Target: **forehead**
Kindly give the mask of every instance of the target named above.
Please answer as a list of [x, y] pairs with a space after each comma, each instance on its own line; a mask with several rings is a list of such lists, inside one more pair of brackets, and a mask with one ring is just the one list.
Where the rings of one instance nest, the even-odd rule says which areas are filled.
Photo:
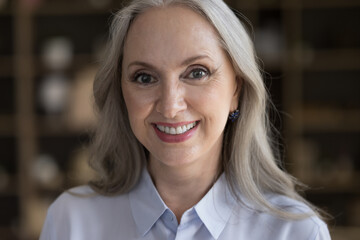
[[152, 8], [148, 10], [136, 17], [129, 30], [125, 44], [124, 53], [124, 58], [129, 52], [131, 57], [136, 56], [144, 58], [147, 56], [157, 56], [164, 53], [168, 58], [173, 56], [184, 57], [194, 52], [204, 52], [211, 55], [215, 52], [220, 50], [220, 43], [217, 32], [211, 24], [201, 15], [187, 7], [181, 6], [169, 6], [171, 7]]

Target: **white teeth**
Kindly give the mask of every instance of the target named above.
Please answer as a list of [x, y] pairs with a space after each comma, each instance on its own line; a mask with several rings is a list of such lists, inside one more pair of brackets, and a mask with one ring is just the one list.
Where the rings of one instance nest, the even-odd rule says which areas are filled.
[[181, 128], [180, 126], [176, 128], [176, 134], [182, 134], [183, 133], [182, 126]]
[[160, 125], [156, 125], [157, 128], [162, 132], [164, 132], [168, 134], [174, 135], [178, 134], [182, 134], [188, 131], [193, 128], [196, 124], [196, 122], [191, 123], [186, 125], [175, 127], [177, 128], [165, 126]]
[[187, 127], [185, 126], [182, 127], [182, 132], [180, 133], [183, 133], [187, 131]]

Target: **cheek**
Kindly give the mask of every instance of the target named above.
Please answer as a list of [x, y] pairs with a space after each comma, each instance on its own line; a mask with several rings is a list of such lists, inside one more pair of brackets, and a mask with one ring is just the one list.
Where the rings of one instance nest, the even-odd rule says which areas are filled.
[[124, 86], [123, 90], [123, 94], [128, 113], [129, 118], [131, 126], [133, 130], [133, 131], [139, 129], [144, 123], [146, 119], [149, 115], [151, 112], [152, 107], [153, 103], [153, 95], [149, 94], [145, 94], [141, 92], [135, 90], [128, 87]]
[[192, 107], [202, 115], [205, 119], [206, 123], [211, 125], [216, 123], [216, 125], [221, 126], [225, 124], [227, 120], [228, 115], [230, 111], [232, 95], [227, 87], [221, 84], [214, 84], [214, 85], [196, 89], [190, 94], [191, 98]]
[[215, 81], [211, 84], [205, 87], [197, 89], [197, 91], [191, 94], [197, 102], [201, 104], [204, 109], [210, 109], [219, 108], [219, 111], [223, 111], [221, 110], [227, 111], [230, 107], [233, 97], [233, 91], [231, 91], [231, 89], [229, 85], [225, 84], [220, 80], [216, 80], [216, 83]]

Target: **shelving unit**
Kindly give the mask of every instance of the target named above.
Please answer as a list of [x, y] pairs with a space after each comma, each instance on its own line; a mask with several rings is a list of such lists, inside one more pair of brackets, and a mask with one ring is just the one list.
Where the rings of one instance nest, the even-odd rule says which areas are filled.
[[[360, 21], [360, 1], [323, 0], [319, 1], [303, 0], [258, 0], [244, 3], [240, 1], [227, 1], [234, 4], [234, 7], [241, 12], [251, 12], [249, 16], [255, 30], [255, 43], [258, 37], [265, 36], [257, 33], [268, 31], [266, 23], [273, 22], [278, 28], [274, 33], [282, 35], [278, 40], [285, 40], [277, 56], [272, 58], [281, 60], [274, 64], [271, 58], [267, 61], [266, 47], [262, 46], [258, 49], [260, 57], [263, 61], [264, 69], [275, 77], [269, 80], [270, 92], [276, 96], [280, 92], [281, 96], [275, 104], [281, 112], [285, 112], [282, 117], [282, 125], [278, 124], [284, 136], [285, 153], [284, 160], [288, 170], [303, 182], [310, 186], [311, 190], [306, 192], [306, 197], [316, 205], [323, 207], [336, 218], [329, 223], [334, 239], [355, 239], [359, 236], [360, 228], [359, 211], [360, 199], [360, 166], [359, 162], [360, 154], [360, 84], [358, 76], [360, 71], [360, 32], [356, 26]], [[270, 41], [268, 48], [275, 44]]]
[[[356, 239], [360, 231], [360, 165], [359, 161], [360, 129], [360, 83], [358, 78], [360, 70], [360, 32], [357, 25], [360, 21], [360, 2], [356, 0], [258, 0], [246, 1], [226, 0], [228, 4], [248, 18], [254, 27], [246, 24], [253, 36], [264, 68], [264, 77], [276, 106], [282, 115], [281, 119], [274, 118], [274, 122], [284, 135], [283, 148], [285, 165], [288, 170], [312, 188], [305, 195], [309, 200], [326, 209], [337, 218], [330, 225], [334, 239]], [[41, 52], [43, 44], [53, 37], [64, 36], [70, 40], [74, 47], [72, 62], [65, 72], [71, 84], [75, 83], [77, 74], [87, 68], [96, 66], [93, 44], [106, 40], [111, 14], [121, 7], [122, 1], [112, 1], [104, 8], [94, 8], [85, 0], [46, 0], [38, 7], [32, 9], [20, 4], [26, 1], [8, 1], [6, 7], [0, 10], [0, 151], [1, 155], [0, 170], [0, 239], [37, 239], [47, 207], [63, 190], [80, 183], [73, 178], [75, 160], [86, 159], [86, 145], [89, 139], [85, 130], [71, 127], [62, 115], [49, 115], [38, 104], [39, 87], [45, 77], [51, 72], [42, 62]], [[53, 185], [42, 185], [33, 177], [33, 170], [39, 158], [52, 156], [60, 174]]]
[[[49, 204], [64, 190], [77, 184], [82, 183], [71, 172], [79, 159], [85, 150], [89, 139], [86, 129], [81, 129], [70, 126], [63, 114], [49, 115], [39, 106], [39, 87], [45, 79], [43, 78], [52, 73], [43, 63], [41, 52], [43, 44], [51, 38], [62, 36], [66, 37], [73, 45], [73, 56], [71, 65], [64, 72], [72, 87], [76, 80], [77, 74], [87, 68], [96, 65], [96, 60], [93, 45], [102, 40], [106, 39], [111, 15], [110, 9], [120, 9], [121, 1], [114, 1], [101, 9], [91, 7], [86, 0], [66, 1], [50, 0], [37, 7], [32, 8], [23, 1], [17, 1], [8, 1], [6, 6], [0, 10], [0, 148], [1, 155], [0, 170], [0, 202], [1, 206], [0, 233], [0, 239], [37, 239]], [[52, 157], [58, 172], [58, 183], [42, 185], [38, 181], [39, 176], [34, 177], [34, 168], [44, 166], [37, 166], [40, 157]]]

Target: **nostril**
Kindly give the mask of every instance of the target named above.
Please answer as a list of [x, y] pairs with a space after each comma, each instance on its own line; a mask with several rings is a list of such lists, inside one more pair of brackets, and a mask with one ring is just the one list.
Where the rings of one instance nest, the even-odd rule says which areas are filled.
[[184, 97], [184, 89], [176, 82], [167, 82], [162, 85], [162, 87], [161, 91], [158, 97], [158, 101], [156, 107], [156, 111], [163, 115], [165, 117], [169, 119], [175, 118], [178, 114], [180, 112], [186, 109], [186, 105]]

